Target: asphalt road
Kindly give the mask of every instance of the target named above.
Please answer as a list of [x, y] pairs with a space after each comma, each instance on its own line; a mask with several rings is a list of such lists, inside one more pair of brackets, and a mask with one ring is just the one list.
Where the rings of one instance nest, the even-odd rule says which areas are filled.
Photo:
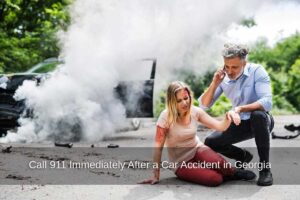
[[[151, 176], [151, 170], [147, 165], [151, 160], [155, 123], [151, 120], [146, 120], [140, 130], [123, 132], [108, 136], [101, 142], [93, 143], [75, 143], [72, 148], [54, 147], [53, 143], [49, 142], [34, 144], [1, 144], [3, 149], [11, 145], [11, 153], [0, 152], [0, 199], [128, 199], [202, 199], [206, 198], [213, 199], [300, 199], [300, 179], [298, 175], [300, 160], [298, 149], [300, 145], [300, 137], [290, 140], [271, 139], [271, 161], [275, 185], [267, 187], [258, 187], [254, 181], [247, 182], [241, 181], [235, 181], [227, 182], [218, 187], [213, 188], [184, 182], [177, 179], [171, 170], [162, 168], [161, 181], [158, 185], [141, 185], [135, 183]], [[274, 132], [279, 135], [293, 134], [284, 129], [283, 125], [294, 123], [299, 126], [300, 114], [290, 116], [276, 116]], [[244, 147], [253, 152], [254, 156], [254, 164], [258, 158], [255, 146], [255, 141], [252, 139], [236, 145]], [[202, 141], [212, 131], [200, 128], [197, 134]], [[74, 169], [74, 163], [81, 164], [86, 163], [90, 164]], [[118, 148], [106, 148], [110, 144], [118, 145]], [[258, 175], [258, 170], [254, 166], [253, 171]]]

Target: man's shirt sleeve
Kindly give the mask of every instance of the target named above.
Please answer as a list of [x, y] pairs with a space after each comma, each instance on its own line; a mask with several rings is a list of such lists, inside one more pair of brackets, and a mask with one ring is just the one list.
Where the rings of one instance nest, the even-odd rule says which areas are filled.
[[267, 72], [266, 71], [263, 67], [258, 67], [256, 71], [255, 72], [255, 91], [258, 97], [258, 98], [257, 102], [261, 104], [265, 111], [270, 111], [272, 107], [272, 96], [270, 79]]

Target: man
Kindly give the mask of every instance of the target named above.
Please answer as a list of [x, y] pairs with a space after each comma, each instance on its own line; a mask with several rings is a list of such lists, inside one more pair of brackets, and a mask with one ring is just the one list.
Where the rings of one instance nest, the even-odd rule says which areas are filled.
[[205, 143], [208, 146], [227, 157], [234, 159], [243, 163], [247, 163], [251, 161], [253, 157], [251, 153], [243, 149], [237, 147], [231, 144], [240, 142], [251, 138], [255, 138], [255, 140], [260, 160], [260, 166], [262, 166], [257, 184], [261, 186], [267, 186], [273, 184], [272, 174], [270, 170], [269, 156], [270, 142], [270, 133], [274, 125], [273, 119], [269, 112], [272, 106], [272, 96], [270, 83], [270, 79], [265, 69], [260, 65], [245, 62], [248, 50], [245, 46], [236, 44], [225, 44], [222, 52], [224, 60], [224, 67], [216, 71], [209, 87], [198, 99], [200, 107], [204, 109], [210, 108], [222, 93], [230, 100], [236, 115], [233, 119], [233, 122], [241, 120], [241, 124], [236, 123], [232, 123], [230, 127], [224, 132], [215, 132], [206, 138]]

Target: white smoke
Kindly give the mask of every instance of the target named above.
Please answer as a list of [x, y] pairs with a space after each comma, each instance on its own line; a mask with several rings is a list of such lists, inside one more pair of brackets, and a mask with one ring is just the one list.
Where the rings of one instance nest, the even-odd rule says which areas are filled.
[[140, 77], [139, 65], [133, 63], [144, 58], [157, 58], [158, 63], [155, 85], [159, 87], [173, 78], [174, 69], [179, 69], [183, 67], [192, 69], [197, 73], [202, 73], [215, 64], [220, 60], [220, 51], [224, 42], [222, 36], [233, 22], [237, 22], [248, 13], [259, 7], [259, 1], [251, 1], [228, 0], [224, 1], [212, 0], [150, 0], [130, 0], [126, 1], [120, 0], [78, 0], [70, 7], [72, 22], [67, 32], [59, 32], [62, 48], [61, 56], [65, 58], [65, 64], [46, 81], [37, 88], [33, 82], [26, 81], [16, 94], [16, 98], [26, 98], [28, 106], [34, 109], [34, 119], [21, 119], [22, 126], [18, 130], [17, 134], [9, 133], [6, 138], [1, 139], [2, 142], [21, 141], [29, 142], [36, 141], [41, 141], [58, 137], [68, 140], [71, 136], [67, 135], [74, 130], [74, 124], [78, 124], [82, 129], [82, 139], [88, 141], [98, 141], [106, 134], [113, 133], [117, 123], [125, 120], [125, 111], [119, 100], [115, 99], [113, 95], [113, 90], [120, 80]]

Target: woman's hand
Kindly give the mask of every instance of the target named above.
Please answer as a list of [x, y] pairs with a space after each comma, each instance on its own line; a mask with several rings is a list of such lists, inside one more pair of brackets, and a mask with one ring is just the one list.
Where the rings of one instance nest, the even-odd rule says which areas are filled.
[[227, 112], [226, 114], [226, 118], [232, 122], [236, 125], [238, 126], [241, 122], [240, 115], [237, 113], [231, 110], [232, 111]]
[[152, 177], [152, 178], [144, 180], [138, 183], [141, 184], [149, 184], [153, 185], [159, 183], [159, 179], [155, 177]]

